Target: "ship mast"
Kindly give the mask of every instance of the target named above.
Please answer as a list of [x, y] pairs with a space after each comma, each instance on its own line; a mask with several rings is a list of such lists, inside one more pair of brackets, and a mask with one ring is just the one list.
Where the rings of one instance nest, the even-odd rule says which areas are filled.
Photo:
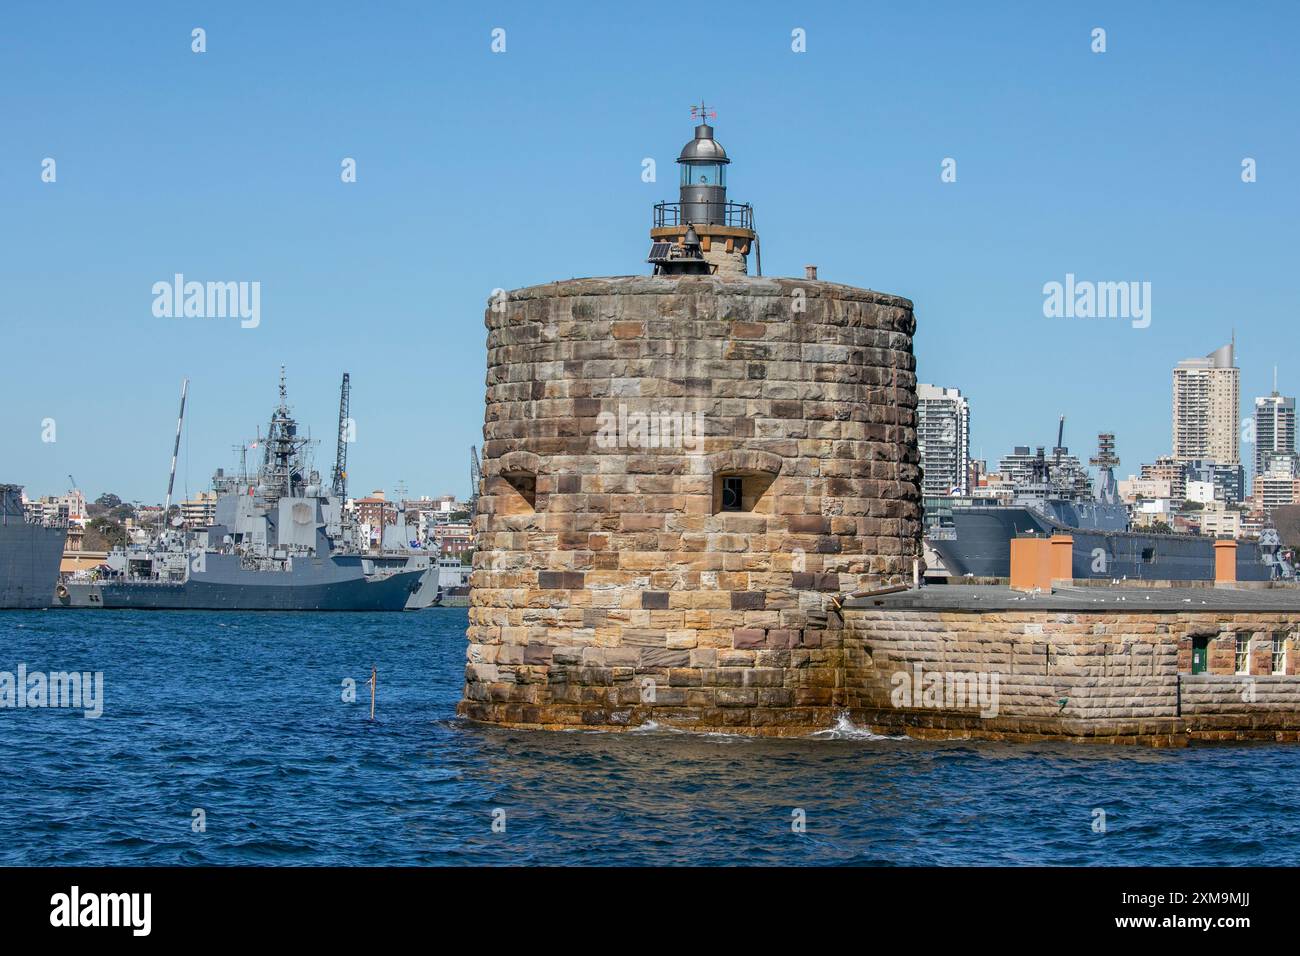
[[188, 378], [184, 378], [182, 384], [180, 407], [176, 429], [173, 452], [171, 459], [170, 475], [164, 508], [160, 523], [159, 538], [165, 530], [174, 487], [174, 481], [184, 416], [188, 384]]
[[1113, 469], [1121, 462], [1115, 454], [1115, 433], [1099, 433], [1098, 438], [1098, 453], [1090, 459], [1090, 464], [1099, 468], [1099, 475], [1095, 495], [1098, 500], [1108, 503], [1118, 503], [1116, 482]]
[[270, 421], [261, 470], [259, 476], [260, 492], [267, 501], [275, 501], [282, 497], [294, 495], [294, 484], [302, 479], [297, 469], [301, 467], [300, 454], [307, 441], [298, 437], [297, 426], [288, 406], [284, 367], [282, 365], [279, 389], [279, 404]]

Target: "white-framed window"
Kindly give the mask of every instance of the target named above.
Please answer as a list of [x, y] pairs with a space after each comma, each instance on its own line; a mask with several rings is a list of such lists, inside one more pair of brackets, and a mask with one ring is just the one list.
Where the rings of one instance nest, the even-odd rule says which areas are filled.
[[1249, 635], [1240, 633], [1235, 636], [1235, 671], [1239, 674], [1245, 674], [1249, 672]]
[[1283, 632], [1275, 632], [1272, 636], [1272, 673], [1276, 675], [1285, 673], [1286, 634]]

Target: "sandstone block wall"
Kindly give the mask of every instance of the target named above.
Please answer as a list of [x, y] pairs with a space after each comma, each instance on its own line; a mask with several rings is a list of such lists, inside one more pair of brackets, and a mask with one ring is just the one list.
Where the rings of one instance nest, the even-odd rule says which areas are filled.
[[[845, 612], [845, 691], [850, 717], [883, 731], [914, 733], [921, 736], [1071, 737], [1177, 743], [1189, 737], [1295, 739], [1300, 728], [1299, 615], [1293, 612], [1162, 612], [940, 611], [849, 608]], [[918, 666], [924, 675], [972, 675], [997, 676], [997, 699], [993, 714], [980, 700], [959, 706], [941, 696], [903, 698], [897, 691], [903, 679], [914, 681]], [[1197, 637], [1209, 638], [1211, 674], [1191, 674], [1192, 646]], [[1273, 674], [1272, 635], [1285, 634], [1282, 674]], [[1247, 673], [1233, 673], [1238, 634], [1247, 639]]]
[[[909, 579], [921, 531], [915, 427], [914, 320], [908, 300], [822, 281], [715, 277], [577, 279], [513, 292], [488, 309], [488, 388], [463, 713], [475, 719], [522, 726], [633, 725], [647, 720], [779, 734], [827, 726], [845, 703], [842, 621], [831, 598], [834, 594]], [[742, 480], [743, 511], [721, 511], [725, 478]]]
[[1282, 714], [1300, 714], [1300, 681], [1293, 677], [1270, 675], [1246, 678], [1238, 675], [1184, 675], [1182, 689], [1182, 710], [1185, 715], [1194, 716], [1260, 715], [1269, 713]]
[[1034, 612], [983, 613], [849, 610], [851, 633], [849, 655], [857, 665], [845, 676], [851, 708], [893, 707], [891, 696], [900, 672], [912, 674], [918, 666], [928, 673], [963, 672], [998, 675], [998, 716], [1086, 720], [1177, 716], [1177, 645], [1150, 623], [1112, 614], [1083, 615]]

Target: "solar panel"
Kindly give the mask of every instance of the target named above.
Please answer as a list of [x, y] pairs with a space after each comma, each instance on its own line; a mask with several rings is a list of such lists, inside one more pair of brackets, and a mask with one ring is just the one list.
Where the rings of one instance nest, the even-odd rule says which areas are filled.
[[657, 263], [667, 261], [670, 257], [670, 251], [674, 244], [670, 242], [654, 241], [652, 245], [649, 255], [646, 261], [652, 263]]

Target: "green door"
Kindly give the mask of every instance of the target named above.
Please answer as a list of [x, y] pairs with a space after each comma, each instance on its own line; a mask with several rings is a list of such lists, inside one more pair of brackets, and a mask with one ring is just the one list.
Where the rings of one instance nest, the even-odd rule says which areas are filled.
[[1205, 673], [1208, 653], [1208, 637], [1195, 637], [1193, 641], [1192, 673], [1195, 674]]

